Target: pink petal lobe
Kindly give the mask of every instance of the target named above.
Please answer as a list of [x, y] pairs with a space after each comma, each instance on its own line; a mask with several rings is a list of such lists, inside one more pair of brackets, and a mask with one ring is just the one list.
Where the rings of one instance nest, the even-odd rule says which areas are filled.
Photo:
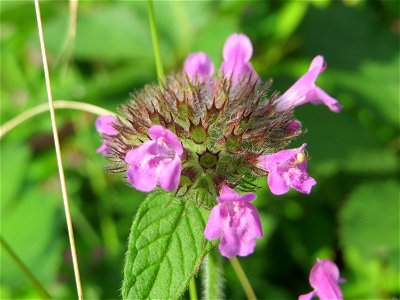
[[222, 256], [229, 258], [231, 258], [237, 255], [238, 255], [240, 248], [240, 241], [238, 240], [238, 236], [236, 235], [234, 231], [225, 229], [221, 238], [221, 240], [219, 245], [219, 249], [221, 253]]
[[250, 40], [247, 36], [243, 34], [239, 34], [235, 33], [228, 37], [225, 43], [223, 51], [223, 56], [224, 60], [220, 68], [221, 73], [224, 74], [225, 78], [232, 80], [233, 84], [236, 85], [242, 80], [258, 81], [259, 77], [249, 62], [253, 52], [253, 48], [252, 44]]
[[309, 69], [309, 71], [313, 69], [317, 69], [318, 71], [318, 73], [322, 73], [326, 68], [326, 64], [323, 56], [319, 55], [315, 57], [314, 58], [311, 63]]
[[311, 292], [303, 295], [300, 295], [298, 299], [299, 300], [308, 300], [312, 299], [312, 298], [317, 296], [317, 293], [314, 291]]
[[220, 213], [221, 206], [219, 205], [215, 205], [217, 206], [214, 206], [210, 214], [204, 233], [205, 237], [209, 240], [213, 240], [219, 238], [222, 232], [222, 228], [221, 225], [223, 221], [221, 217], [221, 211]]
[[178, 186], [180, 181], [181, 169], [181, 160], [179, 156], [176, 156], [173, 160], [164, 166], [161, 164], [159, 165], [160, 171], [159, 179], [160, 185], [164, 190], [168, 191], [172, 191], [176, 190]]
[[145, 160], [148, 156], [155, 152], [156, 145], [154, 141], [147, 141], [138, 147], [127, 152], [126, 157], [125, 155], [125, 160], [128, 164], [139, 165], [141, 164], [143, 160]]
[[301, 185], [302, 186], [295, 187], [294, 185], [294, 188], [302, 193], [306, 194], [310, 194], [311, 192], [312, 187], [317, 183], [314, 178], [310, 177], [309, 178], [303, 181]]
[[244, 63], [249, 61], [252, 56], [253, 51], [253, 47], [251, 41], [246, 35], [242, 34], [235, 33], [228, 37], [225, 43], [223, 50], [223, 57], [225, 61], [239, 61]]
[[210, 79], [214, 71], [214, 66], [210, 58], [206, 54], [202, 52], [197, 52], [199, 53], [194, 53], [189, 55], [186, 59], [184, 65], [184, 71], [188, 76], [190, 80], [194, 82], [198, 78], [201, 83], [205, 82]]
[[108, 115], [104, 116], [101, 116], [96, 119], [96, 128], [99, 133], [112, 136], [118, 134], [118, 131], [115, 129], [114, 128], [112, 124], [117, 122], [117, 119], [112, 115]]
[[148, 163], [144, 163], [139, 166], [131, 166], [127, 171], [128, 182], [134, 186], [137, 190], [145, 192], [149, 192], [155, 189], [157, 184], [158, 178], [157, 180], [156, 174], [149, 165]]
[[104, 156], [108, 155], [109, 151], [109, 150], [108, 146], [104, 143], [98, 148], [97, 148], [96, 152], [99, 153], [103, 154]]
[[283, 177], [278, 172], [274, 171], [273, 171], [268, 174], [268, 185], [272, 193], [276, 195], [280, 195], [284, 194], [288, 192], [290, 188], [286, 183]]

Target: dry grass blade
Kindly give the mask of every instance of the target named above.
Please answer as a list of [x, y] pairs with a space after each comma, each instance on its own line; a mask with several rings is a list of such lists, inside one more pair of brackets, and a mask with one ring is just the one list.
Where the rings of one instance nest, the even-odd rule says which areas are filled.
[[65, 179], [58, 135], [58, 130], [56, 124], [56, 119], [51, 88], [45, 48], [42, 25], [40, 13], [39, 2], [38, 0], [34, 0], [35, 6], [37, 23], [41, 49], [47, 93], [51, 120], [57, 160], [60, 180], [63, 199], [68, 231], [70, 245], [72, 257], [78, 297], [80, 300], [83, 299], [83, 296], [80, 278], [78, 262], [74, 238], [72, 223], [69, 206]]

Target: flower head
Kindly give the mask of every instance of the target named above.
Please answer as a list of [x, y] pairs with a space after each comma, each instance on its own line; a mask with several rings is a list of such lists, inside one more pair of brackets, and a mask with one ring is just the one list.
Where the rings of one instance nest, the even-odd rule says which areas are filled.
[[119, 133], [118, 132], [113, 126], [113, 124], [117, 123], [117, 119], [112, 115], [108, 115], [104, 116], [101, 116], [96, 119], [96, 128], [98, 132], [104, 136], [104, 141], [103, 143], [97, 150], [98, 153], [102, 153], [104, 155], [108, 155], [110, 151], [110, 149], [108, 145], [108, 140], [109, 140], [108, 136], [115, 136]]
[[324, 71], [326, 67], [323, 56], [316, 56], [312, 62], [307, 73], [305, 74], [294, 84], [278, 99], [277, 106], [277, 111], [283, 111], [309, 102], [315, 105], [320, 104], [324, 104], [329, 107], [330, 110], [334, 112], [339, 112], [342, 107], [338, 101], [330, 96], [315, 84], [318, 75]]
[[226, 78], [232, 78], [233, 83], [237, 83], [241, 79], [249, 75], [253, 78], [258, 80], [258, 75], [254, 70], [250, 62], [249, 62], [252, 56], [253, 51], [253, 47], [251, 41], [246, 35], [236, 33], [229, 36], [224, 45], [223, 52], [223, 62], [220, 69]]
[[311, 188], [317, 183], [314, 179], [307, 174], [307, 160], [304, 151], [306, 147], [306, 143], [300, 147], [295, 149], [283, 150], [274, 154], [266, 155], [261, 155], [258, 159], [258, 167], [268, 172], [268, 184], [272, 193], [278, 195], [280, 195], [288, 192], [291, 187], [303, 193], [308, 194], [311, 192]]
[[125, 161], [130, 165], [127, 171], [128, 181], [136, 188], [141, 191], [148, 192], [154, 190], [158, 183], [165, 191], [172, 191], [178, 188], [181, 172], [181, 158], [183, 151], [182, 145], [174, 133], [167, 129], [159, 125], [154, 125], [149, 130], [149, 135], [151, 139], [145, 142], [140, 146], [131, 150], [126, 154]]
[[319, 258], [311, 270], [309, 280], [310, 284], [314, 289], [312, 292], [299, 296], [298, 300], [309, 300], [317, 295], [321, 300], [343, 300], [343, 296], [340, 288], [338, 284], [346, 281], [340, 277], [339, 270], [335, 263], [328, 259], [319, 260]]
[[210, 58], [206, 54], [202, 52], [197, 52], [199, 53], [194, 53], [189, 55], [186, 59], [184, 65], [184, 70], [192, 82], [195, 82], [198, 77], [199, 83], [203, 83], [209, 80], [214, 71], [214, 66]]
[[206, 239], [211, 240], [221, 238], [219, 249], [222, 255], [229, 258], [235, 256], [247, 256], [253, 252], [256, 244], [256, 239], [263, 236], [261, 224], [257, 210], [255, 206], [249, 203], [257, 197], [254, 193], [249, 193], [241, 195], [235, 192], [224, 184], [221, 189], [219, 197], [217, 197], [218, 204], [212, 210], [204, 232]]

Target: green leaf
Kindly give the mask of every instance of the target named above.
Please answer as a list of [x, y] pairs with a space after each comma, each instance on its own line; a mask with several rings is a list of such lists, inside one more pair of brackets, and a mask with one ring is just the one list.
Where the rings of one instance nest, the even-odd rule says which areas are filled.
[[9, 143], [0, 145], [0, 150], [2, 159], [0, 161], [0, 170], [1, 174], [4, 174], [0, 191], [1, 205], [1, 209], [5, 210], [7, 206], [12, 202], [21, 191], [21, 187], [25, 178], [26, 174], [26, 167], [29, 162], [31, 154], [29, 148], [24, 144], [13, 142]]
[[355, 249], [359, 253], [363, 260], [369, 260], [376, 257], [388, 262], [397, 269], [399, 265], [399, 238], [398, 215], [399, 209], [398, 194], [399, 190], [397, 182], [390, 180], [389, 181], [365, 183], [354, 190], [342, 211], [340, 217], [340, 240], [345, 249], [350, 247]]
[[158, 191], [150, 194], [141, 205], [133, 223], [129, 239], [128, 248], [125, 265], [122, 295], [123, 299], [142, 299], [149, 298], [156, 299], [179, 298], [185, 291], [190, 279], [197, 273], [206, 254], [212, 249], [213, 245], [204, 238], [204, 228], [210, 212], [196, 206], [193, 196], [188, 193], [185, 197], [177, 198], [168, 193], [162, 191]]
[[[61, 199], [50, 192], [38, 186], [35, 186], [13, 201], [14, 205], [1, 212], [1, 219], [2, 223], [1, 234], [29, 269], [42, 284], [46, 285], [55, 282], [59, 266], [62, 261], [62, 242], [60, 238], [60, 230], [63, 219], [63, 215], [61, 209]], [[0, 281], [5, 284], [14, 287], [20, 286], [26, 283], [26, 279], [7, 253], [0, 251], [0, 261], [2, 268], [8, 271], [0, 273]]]

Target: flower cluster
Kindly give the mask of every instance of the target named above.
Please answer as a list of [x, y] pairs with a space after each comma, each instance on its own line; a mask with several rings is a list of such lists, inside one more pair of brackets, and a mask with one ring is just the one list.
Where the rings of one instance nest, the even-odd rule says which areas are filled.
[[[245, 34], [232, 34], [226, 41], [222, 52], [223, 60], [218, 73], [214, 75], [215, 68], [210, 58], [203, 52], [190, 54], [184, 63], [183, 72], [166, 77], [161, 88], [155, 84], [146, 86], [143, 90], [132, 94], [132, 100], [120, 108], [120, 117], [107, 116], [99, 118], [96, 125], [99, 132], [103, 134], [104, 144], [97, 150], [110, 159], [109, 171], [126, 172], [128, 182], [138, 190], [146, 192], [154, 190], [157, 186], [180, 197], [191, 191], [201, 191], [195, 195], [207, 193], [213, 199], [212, 203], [199, 201], [200, 205], [212, 210], [204, 234], [208, 240], [220, 239], [219, 249], [223, 256], [228, 257], [249, 255], [254, 251], [256, 239], [262, 237], [262, 228], [256, 207], [249, 203], [257, 197], [253, 192], [258, 188], [254, 180], [261, 176], [266, 176], [271, 193], [278, 195], [286, 193], [292, 188], [302, 193], [309, 194], [316, 181], [308, 175], [307, 166], [306, 144], [294, 149], [287, 149], [293, 139], [302, 134], [301, 122], [293, 118], [293, 108], [306, 103], [325, 104], [331, 110], [338, 113], [341, 109], [340, 104], [315, 84], [317, 77], [326, 67], [322, 56], [315, 57], [311, 63], [309, 70], [282, 95], [270, 91], [272, 80], [262, 81], [250, 62], [253, 51], [251, 40]], [[246, 192], [240, 195], [234, 189]]]

